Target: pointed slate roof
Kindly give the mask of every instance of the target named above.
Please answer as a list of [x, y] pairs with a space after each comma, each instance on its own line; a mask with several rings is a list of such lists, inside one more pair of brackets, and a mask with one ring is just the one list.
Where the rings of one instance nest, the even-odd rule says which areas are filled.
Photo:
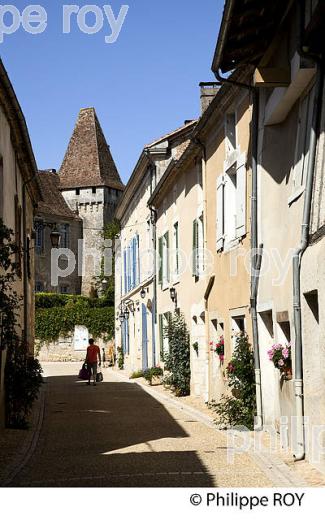
[[123, 191], [124, 186], [121, 180], [109, 148], [99, 122], [94, 108], [86, 108], [80, 110], [79, 116], [59, 173], [60, 175], [60, 189], [62, 190], [86, 187], [94, 187], [105, 186]]

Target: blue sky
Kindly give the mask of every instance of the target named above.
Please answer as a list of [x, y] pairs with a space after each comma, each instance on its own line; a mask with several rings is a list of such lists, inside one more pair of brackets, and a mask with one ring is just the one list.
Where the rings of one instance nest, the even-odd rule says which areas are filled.
[[[183, 124], [184, 120], [196, 118], [199, 114], [199, 82], [215, 80], [210, 69], [223, 7], [223, 0], [143, 0], [107, 1], [96, 2], [98, 7], [111, 4], [116, 17], [123, 3], [129, 4], [129, 10], [117, 42], [113, 44], [105, 44], [105, 37], [111, 33], [106, 17], [103, 29], [95, 35], [88, 35], [81, 32], [76, 21], [76, 17], [72, 17], [71, 34], [62, 34], [62, 6], [70, 2], [38, 0], [48, 13], [48, 26], [43, 34], [29, 35], [21, 28], [13, 34], [4, 36], [4, 42], [0, 44], [0, 54], [8, 72], [25, 115], [39, 168], [59, 168], [61, 163], [80, 108], [94, 106], [123, 180], [127, 181], [145, 144]], [[21, 13], [30, 2], [16, 0], [8, 3], [17, 7]], [[74, 0], [80, 7], [92, 3]], [[87, 23], [94, 22], [90, 15]], [[5, 18], [6, 23], [11, 23], [10, 18]]]

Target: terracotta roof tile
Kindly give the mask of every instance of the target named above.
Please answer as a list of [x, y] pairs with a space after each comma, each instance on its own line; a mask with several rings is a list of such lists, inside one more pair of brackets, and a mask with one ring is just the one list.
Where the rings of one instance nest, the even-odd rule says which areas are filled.
[[109, 186], [107, 187], [123, 190], [124, 186], [121, 180], [109, 148], [99, 122], [94, 108], [87, 108], [80, 111], [78, 119], [60, 170], [60, 183], [61, 189], [71, 189], [83, 187]]
[[40, 190], [43, 199], [38, 203], [38, 207], [36, 211], [37, 215], [43, 214], [51, 216], [55, 216], [70, 219], [81, 220], [69, 207], [64, 199], [60, 190], [60, 184], [59, 175], [50, 171], [44, 170], [38, 172], [38, 177], [37, 177]]

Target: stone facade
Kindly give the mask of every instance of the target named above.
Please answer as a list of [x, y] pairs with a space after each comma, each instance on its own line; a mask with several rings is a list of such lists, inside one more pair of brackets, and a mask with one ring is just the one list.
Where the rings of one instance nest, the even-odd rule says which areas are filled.
[[101, 265], [104, 247], [102, 233], [105, 225], [112, 221], [118, 201], [123, 191], [124, 187], [117, 170], [109, 148], [107, 144], [94, 109], [81, 110], [62, 165], [60, 171], [60, 188], [63, 197], [70, 209], [79, 216], [82, 222], [83, 240], [80, 250], [81, 290], [82, 294], [89, 295], [96, 283], [96, 277], [101, 274]]
[[[15, 260], [20, 263], [21, 271], [21, 276], [17, 278], [13, 288], [22, 299], [22, 303], [17, 312], [18, 332], [22, 341], [28, 345], [29, 355], [33, 356], [34, 334], [34, 255], [33, 226], [34, 206], [40, 201], [41, 196], [37, 182], [37, 168], [24, 117], [9, 78], [0, 59], [0, 218], [7, 227], [14, 232], [14, 240], [20, 249], [20, 253]], [[2, 344], [0, 350], [0, 427], [4, 424], [4, 372], [7, 351], [6, 338], [2, 338]], [[0, 300], [0, 313], [6, 314], [6, 309]]]
[[[36, 348], [39, 349], [38, 358], [41, 362], [78, 362], [82, 363], [85, 359], [86, 355], [86, 347], [82, 349], [76, 349], [75, 344], [75, 339], [73, 335], [66, 338], [61, 337], [57, 342], [45, 343], [40, 345], [36, 345]], [[102, 356], [104, 348], [107, 363], [108, 362], [110, 353], [114, 348], [114, 340], [106, 342], [101, 338], [96, 339], [96, 343], [100, 348]]]

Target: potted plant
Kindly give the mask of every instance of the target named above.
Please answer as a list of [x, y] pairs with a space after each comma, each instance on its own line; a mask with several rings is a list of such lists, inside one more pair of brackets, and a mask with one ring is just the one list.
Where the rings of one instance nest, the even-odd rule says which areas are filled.
[[292, 368], [291, 347], [291, 343], [283, 345], [281, 344], [274, 344], [271, 348], [267, 353], [270, 361], [272, 361], [275, 367], [280, 370], [281, 376], [282, 374], [283, 379], [289, 380], [292, 379]]
[[192, 346], [193, 346], [193, 350], [195, 351], [198, 356], [199, 352], [199, 346], [198, 342], [194, 342]]
[[221, 336], [218, 342], [214, 344], [213, 342], [210, 342], [210, 346], [212, 351], [217, 352], [215, 353], [219, 356], [220, 364], [223, 364], [224, 360], [224, 338], [225, 337]]

